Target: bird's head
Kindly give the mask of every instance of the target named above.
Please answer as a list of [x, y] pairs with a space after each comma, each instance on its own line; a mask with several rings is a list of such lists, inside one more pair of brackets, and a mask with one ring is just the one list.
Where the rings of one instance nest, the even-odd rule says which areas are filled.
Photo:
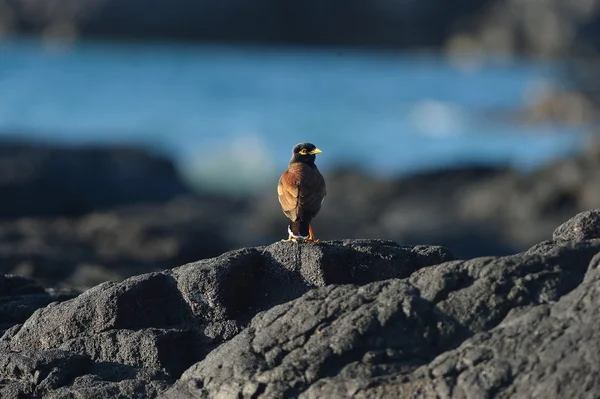
[[316, 154], [323, 152], [313, 144], [309, 143], [300, 143], [294, 146], [293, 151], [292, 157], [290, 163], [301, 162], [314, 163], [316, 158]]

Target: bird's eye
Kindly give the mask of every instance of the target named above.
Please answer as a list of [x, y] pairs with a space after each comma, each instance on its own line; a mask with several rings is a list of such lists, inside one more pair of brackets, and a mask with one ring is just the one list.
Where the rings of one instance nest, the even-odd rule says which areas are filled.
[[299, 152], [300, 155], [308, 155], [308, 150], [306, 148], [302, 148]]

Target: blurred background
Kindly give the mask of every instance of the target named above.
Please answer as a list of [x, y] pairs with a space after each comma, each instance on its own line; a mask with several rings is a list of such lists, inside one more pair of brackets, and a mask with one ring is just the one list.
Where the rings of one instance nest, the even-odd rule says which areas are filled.
[[104, 281], [176, 266], [244, 246], [265, 245], [286, 237], [287, 222], [277, 203], [276, 185], [296, 143], [309, 140], [323, 150], [316, 162], [326, 177], [329, 194], [313, 228], [322, 241], [349, 238], [382, 238], [408, 244], [445, 244], [458, 258], [515, 253], [551, 236], [553, 229], [578, 211], [600, 206], [600, 146], [596, 140], [600, 74], [600, 0], [403, 0], [282, 2], [273, 0], [162, 0], [0, 0], [0, 272], [33, 277], [47, 286], [86, 288]]

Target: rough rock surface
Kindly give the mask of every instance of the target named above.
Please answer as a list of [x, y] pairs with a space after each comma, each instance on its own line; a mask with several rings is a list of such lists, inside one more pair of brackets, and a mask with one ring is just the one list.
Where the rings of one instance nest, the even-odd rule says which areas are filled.
[[[600, 212], [592, 211], [577, 215], [558, 229], [554, 240], [541, 242], [521, 254], [456, 261], [443, 246], [402, 246], [383, 240], [343, 240], [316, 244], [277, 242], [269, 246], [242, 249], [172, 269], [133, 277], [121, 282], [106, 282], [64, 302], [30, 303], [26, 314], [14, 319], [0, 340], [0, 395], [8, 398], [31, 397], [67, 398], [80, 397], [166, 398], [209, 397], [237, 398], [332, 397], [382, 398], [408, 397], [441, 398], [494, 397], [594, 398], [600, 391], [597, 327], [599, 294], [600, 240], [592, 227], [600, 223]], [[5, 277], [1, 284], [3, 296], [18, 302], [23, 295], [50, 295], [24, 278]]]
[[590, 211], [582, 212], [560, 226], [554, 231], [553, 238], [554, 240], [575, 241], [580, 241], [600, 238], [600, 210], [592, 210]]
[[50, 289], [46, 290], [32, 280], [24, 277], [12, 275], [0, 275], [0, 334], [9, 328], [28, 319], [34, 311], [53, 302], [63, 301], [75, 297], [77, 293], [66, 290], [63, 291]]
[[[406, 279], [393, 279], [362, 285], [333, 285], [313, 290], [298, 299], [275, 307], [254, 317], [248, 328], [212, 352], [202, 361], [189, 368], [164, 397], [349, 397], [404, 397], [409, 394], [424, 397], [489, 397], [497, 392], [490, 388], [487, 396], [480, 396], [479, 385], [472, 383], [463, 396], [451, 389], [441, 390], [413, 377], [438, 359], [470, 337], [484, 336], [501, 324], [521, 313], [550, 306], [581, 283], [592, 259], [600, 250], [600, 239], [577, 243], [543, 244], [525, 253], [499, 258], [480, 258], [467, 261], [453, 261], [420, 269]], [[502, 380], [502, 369], [494, 369], [479, 377]], [[520, 340], [518, 336], [501, 337], [509, 354], [511, 340]]]
[[[429, 246], [402, 247], [391, 242], [372, 240], [351, 240], [316, 244], [279, 242], [267, 247], [249, 248], [231, 252], [215, 258], [192, 263], [170, 270], [133, 277], [120, 283], [108, 282], [95, 287], [69, 301], [51, 304], [38, 310], [22, 324], [15, 325], [6, 332], [0, 341], [0, 377], [0, 388], [8, 395], [16, 396], [20, 392], [26, 395], [50, 397], [67, 397], [84, 394], [88, 397], [105, 397], [117, 394], [126, 397], [153, 397], [163, 391], [181, 375], [185, 369], [204, 357], [219, 344], [239, 333], [257, 313], [298, 297], [314, 288], [336, 283], [365, 284], [380, 279], [405, 278], [420, 268], [451, 260], [452, 256], [445, 248]], [[37, 368], [44, 371], [36, 374]]]
[[479, 334], [468, 340], [455, 350], [443, 354], [421, 370], [417, 371], [410, 384], [430, 386], [439, 396], [466, 397], [511, 397], [550, 398], [569, 397], [573, 398], [596, 397], [600, 392], [600, 381], [597, 377], [600, 371], [600, 274], [595, 270], [586, 275], [586, 281], [573, 291], [556, 302], [539, 306], [506, 318], [499, 326], [487, 332]]

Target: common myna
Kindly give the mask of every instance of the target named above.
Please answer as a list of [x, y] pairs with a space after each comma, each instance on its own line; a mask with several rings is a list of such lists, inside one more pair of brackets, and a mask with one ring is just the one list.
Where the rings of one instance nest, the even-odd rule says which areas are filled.
[[311, 225], [311, 221], [318, 213], [326, 193], [326, 187], [324, 179], [315, 164], [316, 154], [323, 152], [311, 143], [300, 143], [294, 146], [292, 156], [288, 168], [280, 177], [277, 190], [280, 204], [284, 213], [290, 221], [288, 228], [288, 240], [298, 240], [315, 241]]

